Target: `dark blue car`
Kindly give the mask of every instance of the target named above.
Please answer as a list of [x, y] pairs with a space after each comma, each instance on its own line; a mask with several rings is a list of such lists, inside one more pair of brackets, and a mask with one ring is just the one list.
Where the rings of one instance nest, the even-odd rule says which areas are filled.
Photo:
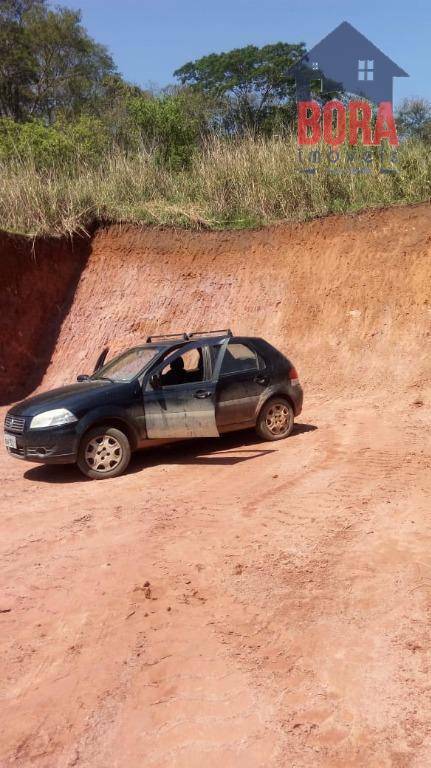
[[303, 394], [295, 368], [287, 358], [262, 338], [235, 336], [227, 330], [148, 338], [146, 343], [128, 350], [105, 364], [107, 350], [92, 376], [78, 376], [78, 382], [31, 397], [10, 409], [5, 418], [5, 444], [10, 455], [29, 461], [53, 464], [77, 463], [81, 471], [90, 478], [99, 479], [118, 476], [127, 468], [132, 452], [156, 442], [203, 437], [216, 437], [227, 432], [252, 428], [265, 440], [279, 440], [291, 434], [295, 417], [301, 413]]

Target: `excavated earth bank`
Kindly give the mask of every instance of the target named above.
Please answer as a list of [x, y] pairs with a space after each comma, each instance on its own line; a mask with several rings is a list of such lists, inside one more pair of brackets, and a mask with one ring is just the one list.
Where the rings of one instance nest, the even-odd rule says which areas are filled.
[[2, 260], [0, 276], [4, 312], [0, 338], [2, 365], [0, 388], [4, 402], [19, 398], [24, 388], [31, 392], [47, 371], [44, 385], [52, 385], [83, 371], [89, 371], [101, 348], [109, 344], [113, 352], [144, 339], [147, 333], [230, 326], [238, 333], [263, 335], [290, 353], [306, 381], [333, 386], [375, 386], [383, 377], [394, 378], [394, 385], [421, 377], [426, 361], [431, 305], [428, 300], [431, 271], [431, 206], [426, 205], [367, 213], [350, 217], [332, 217], [303, 225], [281, 226], [247, 232], [199, 233], [119, 226], [98, 229], [91, 242], [83, 239], [30, 241], [3, 235], [0, 241]]
[[98, 483], [84, 480], [73, 467], [40, 467], [0, 456], [0, 655], [2, 659], [0, 761], [1, 768], [274, 768], [424, 768], [431, 765], [430, 638], [431, 582], [430, 362], [431, 206], [422, 205], [245, 232], [200, 233], [119, 226], [101, 227], [89, 239], [31, 241], [10, 235], [0, 235], [0, 395], [4, 406], [36, 390], [72, 381], [79, 372], [89, 372], [102, 347], [109, 343], [112, 353], [143, 340], [147, 333], [230, 327], [238, 333], [262, 335], [288, 352], [305, 384], [305, 407], [292, 437], [277, 444], [260, 443], [253, 433], [176, 445], [136, 456], [126, 476]]
[[23, 397], [38, 385], [49, 362], [53, 348], [63, 321], [69, 309], [79, 277], [88, 255], [90, 243], [87, 239], [77, 238], [70, 240], [54, 238], [32, 241], [28, 238], [0, 232], [0, 294], [1, 300], [0, 357], [0, 405]]

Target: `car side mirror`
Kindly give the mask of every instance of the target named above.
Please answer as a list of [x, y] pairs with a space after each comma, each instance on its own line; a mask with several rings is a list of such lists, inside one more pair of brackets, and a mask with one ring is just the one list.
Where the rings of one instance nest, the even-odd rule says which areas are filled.
[[77, 377], [77, 381], [80, 382], [86, 381], [90, 379], [90, 376], [86, 374], [79, 374]]
[[149, 382], [152, 389], [157, 390], [161, 388], [161, 378], [159, 374], [155, 373], [150, 378], [150, 382]]

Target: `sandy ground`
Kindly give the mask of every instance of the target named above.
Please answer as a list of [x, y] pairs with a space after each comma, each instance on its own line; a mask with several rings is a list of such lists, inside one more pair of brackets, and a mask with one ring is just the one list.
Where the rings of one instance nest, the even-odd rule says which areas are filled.
[[395, 399], [377, 395], [309, 398], [293, 436], [279, 444], [258, 442], [252, 433], [173, 446], [136, 456], [126, 477], [100, 482], [85, 481], [74, 468], [46, 468], [19, 462], [1, 454], [1, 556], [0, 651], [2, 660], [0, 765], [28, 768], [310, 768], [424, 768], [431, 764], [430, 609], [431, 605], [430, 410], [413, 387]]

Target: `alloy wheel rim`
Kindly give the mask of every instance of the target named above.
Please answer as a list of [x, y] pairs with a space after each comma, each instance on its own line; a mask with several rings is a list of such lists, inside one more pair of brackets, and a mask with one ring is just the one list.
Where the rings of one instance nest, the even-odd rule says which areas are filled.
[[88, 442], [85, 451], [85, 461], [90, 468], [98, 472], [104, 473], [114, 470], [120, 463], [123, 456], [123, 450], [121, 445], [117, 439], [113, 436], [104, 434], [93, 438]]
[[280, 403], [276, 403], [269, 408], [266, 417], [266, 424], [270, 432], [275, 435], [280, 435], [287, 431], [290, 425], [290, 412], [288, 407], [284, 404]]

